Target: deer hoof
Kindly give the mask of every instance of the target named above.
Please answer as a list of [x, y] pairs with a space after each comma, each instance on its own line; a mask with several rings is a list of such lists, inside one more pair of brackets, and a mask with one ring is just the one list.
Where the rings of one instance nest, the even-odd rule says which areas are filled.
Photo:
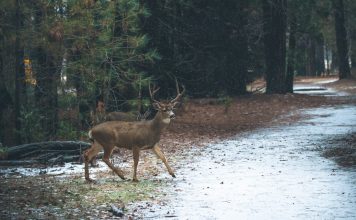
[[132, 182], [136, 182], [136, 183], [140, 181], [136, 178], [135, 177], [132, 181]]
[[176, 176], [173, 172], [171, 175], [173, 178], [176, 178]]
[[117, 175], [123, 180], [125, 180], [127, 179], [123, 176], [125, 175], [120, 174]]
[[91, 167], [99, 167], [98, 163], [94, 162], [92, 162], [90, 163]]

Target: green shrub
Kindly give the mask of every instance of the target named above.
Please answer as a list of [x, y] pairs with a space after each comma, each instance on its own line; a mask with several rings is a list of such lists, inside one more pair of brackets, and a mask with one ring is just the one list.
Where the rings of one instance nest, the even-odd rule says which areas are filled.
[[44, 117], [39, 113], [38, 109], [28, 107], [30, 108], [22, 108], [20, 112], [21, 129], [16, 131], [21, 134], [22, 141], [23, 143], [27, 143], [44, 141], [45, 137], [45, 134], [41, 123]]
[[7, 155], [8, 149], [7, 147], [3, 147], [1, 143], [0, 144], [0, 160], [5, 159], [7, 159]]
[[81, 133], [80, 130], [78, 133], [78, 129], [73, 125], [71, 121], [66, 121], [64, 120], [59, 122], [59, 125], [57, 134], [58, 138], [66, 140], [73, 140], [78, 139]]

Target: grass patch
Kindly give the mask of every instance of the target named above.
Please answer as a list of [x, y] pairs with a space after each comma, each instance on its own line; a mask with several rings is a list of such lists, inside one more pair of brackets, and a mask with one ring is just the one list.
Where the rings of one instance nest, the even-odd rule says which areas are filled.
[[71, 200], [76, 201], [81, 201], [82, 206], [87, 206], [112, 203], [121, 202], [125, 204], [133, 202], [140, 201], [150, 200], [151, 198], [159, 196], [160, 192], [159, 188], [160, 189], [166, 185], [165, 183], [159, 180], [142, 180], [137, 183], [130, 181], [125, 181], [110, 179], [103, 179], [99, 181], [95, 184], [88, 184], [82, 179], [73, 179], [69, 181], [68, 180], [64, 181], [60, 184], [64, 193], [68, 195]]
[[[38, 218], [49, 217], [69, 219], [88, 218], [86, 217], [97, 218], [109, 218], [112, 214], [109, 212], [110, 204], [124, 204], [127, 209], [128, 204], [146, 201], [150, 202], [159, 198], [164, 193], [160, 190], [167, 184], [163, 181], [154, 179], [142, 180], [137, 183], [119, 180], [115, 178], [101, 178], [97, 184], [89, 184], [85, 182], [83, 178], [78, 176], [64, 179], [53, 177], [27, 177], [16, 179], [7, 179], [1, 184], [2, 188], [0, 192], [4, 194], [4, 200], [0, 202], [0, 209], [7, 208], [3, 217], [20, 216], [26, 216], [30, 218]], [[126, 213], [132, 210], [125, 210]]]

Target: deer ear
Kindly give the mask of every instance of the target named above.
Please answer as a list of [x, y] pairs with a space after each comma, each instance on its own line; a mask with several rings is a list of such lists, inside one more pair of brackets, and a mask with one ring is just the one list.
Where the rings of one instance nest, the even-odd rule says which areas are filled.
[[153, 102], [152, 106], [153, 106], [154, 109], [159, 110], [161, 109], [161, 107], [159, 103], [157, 102]]

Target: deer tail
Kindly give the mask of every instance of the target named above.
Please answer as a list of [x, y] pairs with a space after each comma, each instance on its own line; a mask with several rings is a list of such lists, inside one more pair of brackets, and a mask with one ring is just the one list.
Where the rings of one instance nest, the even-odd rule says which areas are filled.
[[88, 135], [89, 139], [93, 144], [94, 140], [92, 136], [92, 130], [89, 130]]

